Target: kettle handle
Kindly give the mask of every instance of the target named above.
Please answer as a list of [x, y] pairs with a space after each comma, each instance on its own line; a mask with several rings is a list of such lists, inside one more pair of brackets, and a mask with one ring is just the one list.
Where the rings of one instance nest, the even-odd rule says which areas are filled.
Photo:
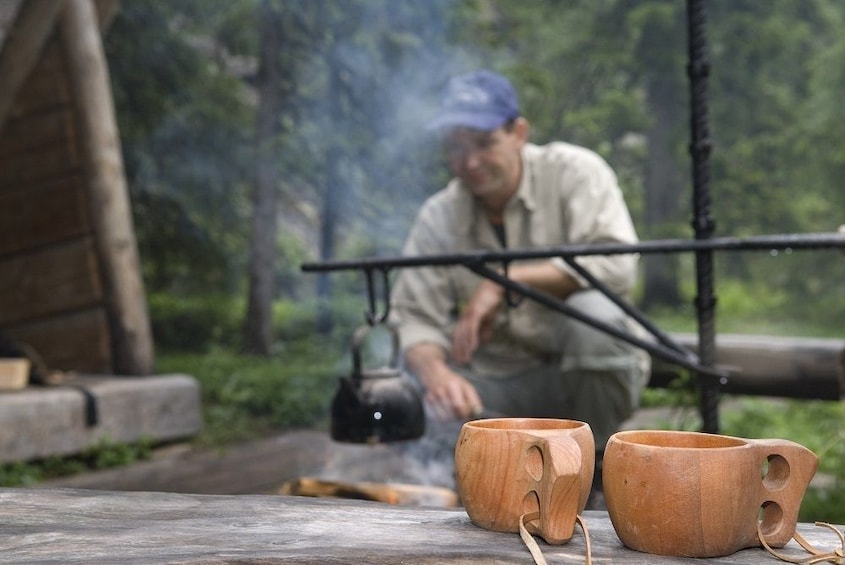
[[[351, 349], [352, 353], [352, 377], [357, 380], [361, 378], [362, 373], [361, 362], [361, 346], [365, 338], [375, 326], [367, 325], [362, 325], [357, 328], [353, 334]], [[391, 334], [392, 351], [390, 359], [390, 367], [398, 367], [400, 347], [398, 333], [394, 327], [385, 323], [384, 326]]]

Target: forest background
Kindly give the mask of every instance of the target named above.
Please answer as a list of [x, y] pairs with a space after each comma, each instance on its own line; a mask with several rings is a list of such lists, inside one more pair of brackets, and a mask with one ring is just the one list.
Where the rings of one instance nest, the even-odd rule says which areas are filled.
[[[292, 426], [321, 425], [338, 376], [348, 370], [347, 341], [367, 306], [364, 279], [357, 271], [318, 275], [300, 271], [302, 262], [397, 255], [418, 206], [448, 179], [437, 141], [423, 130], [440, 88], [450, 75], [486, 67], [507, 74], [517, 86], [536, 144], [559, 139], [596, 149], [615, 168], [641, 239], [693, 238], [686, 5], [682, 0], [184, 0], [124, 1], [105, 39], [160, 372], [185, 371], [203, 383], [207, 442], [221, 444]], [[831, 232], [845, 222], [845, 137], [841, 132], [845, 117], [845, 3], [835, 0], [714, 0], [706, 2], [711, 136], [710, 187], [716, 237]], [[715, 255], [718, 332], [841, 338], [845, 307], [842, 259], [837, 251], [726, 252]], [[824, 519], [842, 522], [845, 497], [845, 415], [839, 403], [791, 402], [774, 410], [749, 402], [736, 420], [724, 422], [728, 433], [796, 438], [825, 455], [834, 486], [817, 501]], [[665, 331], [695, 331], [695, 268], [692, 254], [644, 255], [635, 303]]]
[[[267, 355], [285, 339], [267, 316], [271, 306], [303, 321], [304, 334], [311, 335], [313, 314], [330, 301], [329, 316], [316, 329], [325, 333], [343, 318], [342, 297], [356, 298], [363, 289], [359, 274], [322, 276], [299, 272], [304, 261], [398, 254], [414, 213], [423, 199], [445, 184], [446, 174], [436, 140], [423, 131], [437, 93], [450, 74], [486, 66], [504, 72], [517, 84], [534, 142], [562, 139], [595, 149], [615, 167], [642, 239], [689, 238], [693, 235], [685, 3], [678, 0], [573, 1], [434, 0], [422, 2], [375, 0], [183, 0], [179, 2], [134, 1], [124, 3], [106, 40], [145, 277], [160, 346], [200, 349], [216, 342]], [[833, 0], [708, 1], [707, 37], [712, 70], [708, 81], [712, 146], [710, 186], [716, 237], [835, 231], [843, 221], [845, 194], [837, 184], [845, 171], [845, 137], [841, 136], [845, 6]], [[845, 290], [836, 276], [842, 268], [829, 251], [790, 253], [719, 253], [716, 274], [720, 330], [805, 335], [838, 335], [845, 312]], [[646, 255], [636, 303], [647, 313], [685, 326], [691, 320], [695, 264], [689, 255]], [[216, 310], [193, 331], [175, 331], [173, 318], [184, 310]]]

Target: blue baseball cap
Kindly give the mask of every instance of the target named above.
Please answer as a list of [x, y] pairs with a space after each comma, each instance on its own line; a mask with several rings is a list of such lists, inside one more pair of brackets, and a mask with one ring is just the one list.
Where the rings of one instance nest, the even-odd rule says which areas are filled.
[[482, 70], [456, 76], [450, 79], [445, 88], [440, 102], [439, 113], [429, 125], [427, 129], [441, 131], [448, 128], [463, 127], [484, 131], [492, 131], [520, 115], [517, 95], [511, 83], [501, 75], [490, 71]]

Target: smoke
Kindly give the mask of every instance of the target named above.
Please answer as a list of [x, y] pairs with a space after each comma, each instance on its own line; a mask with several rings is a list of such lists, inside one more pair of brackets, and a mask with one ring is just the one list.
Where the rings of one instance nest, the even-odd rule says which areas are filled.
[[[280, 236], [290, 243], [291, 253], [319, 256], [321, 215], [328, 200], [338, 212], [333, 224], [333, 259], [398, 254], [416, 211], [425, 197], [446, 184], [438, 144], [424, 131], [439, 92], [449, 75], [478, 67], [483, 55], [454, 41], [456, 29], [463, 30], [458, 2], [451, 0], [320, 0], [274, 2], [283, 13], [286, 71], [290, 85], [279, 118], [284, 132], [276, 158], [281, 174]], [[237, 3], [224, 10], [220, 4], [184, 4], [137, 1], [122, 6], [106, 40], [121, 128], [128, 180], [133, 195], [147, 190], [182, 206], [191, 221], [208, 234], [209, 240], [226, 254], [228, 276], [235, 285], [243, 267], [250, 223], [249, 195], [253, 179], [252, 147], [255, 110], [258, 28], [251, 3]], [[162, 233], [154, 213], [135, 222], [144, 252]], [[295, 280], [304, 290], [313, 288], [312, 274]]]
[[[426, 424], [426, 432], [422, 438], [377, 445], [364, 445], [333, 443], [328, 460], [320, 476], [325, 480], [366, 481], [389, 483], [402, 483], [443, 487], [455, 490], [454, 465], [454, 454], [455, 444], [462, 422], [456, 420], [443, 422], [428, 418]], [[391, 366], [396, 362], [391, 333], [384, 327], [376, 326], [365, 336], [360, 345], [361, 366], [364, 372], [383, 366]], [[421, 397], [425, 394], [418, 382], [406, 372], [401, 376], [418, 388]]]
[[442, 487], [455, 490], [454, 463], [454, 454], [455, 442], [462, 423], [456, 421], [444, 423], [428, 421], [426, 436], [417, 440], [404, 441], [387, 444], [370, 445], [348, 444], [333, 442], [326, 462], [319, 474], [320, 479], [349, 482], [365, 481], [383, 483], [408, 484]]
[[[275, 4], [296, 14], [295, 21], [309, 27], [287, 29], [307, 42], [308, 51], [284, 52], [283, 57], [297, 57], [293, 75], [285, 78], [295, 85], [293, 97], [285, 100], [282, 119], [287, 133], [277, 157], [284, 184], [280, 224], [290, 237], [293, 224], [301, 228], [304, 209], [313, 230], [309, 237], [292, 236], [309, 248], [316, 247], [317, 218], [324, 196], [337, 195], [338, 223], [334, 228], [337, 258], [397, 254], [421, 201], [446, 183], [438, 145], [425, 130], [444, 82], [454, 74], [479, 67], [484, 55], [452, 40], [461, 25], [454, 0], [308, 0], [297, 2], [289, 0]], [[233, 13], [210, 15], [201, 4], [135, 2], [124, 5], [110, 35], [109, 54], [131, 185], [177, 200], [233, 262], [242, 261], [247, 230], [252, 165], [250, 151], [254, 121], [255, 77], [245, 76], [258, 66], [255, 60], [235, 58], [234, 44], [221, 43], [223, 36], [255, 38], [254, 19]], [[413, 483], [448, 486], [454, 482], [451, 459], [457, 430], [411, 442], [387, 446], [339, 446], [325, 470], [327, 476]], [[135, 225], [152, 239], [162, 234], [151, 213]], [[302, 278], [311, 287], [313, 274]], [[218, 30], [212, 23], [228, 22]]]
[[308, 61], [301, 65], [300, 83], [314, 94], [300, 99], [303, 106], [299, 109], [301, 142], [309, 160], [323, 162], [326, 168], [310, 179], [322, 187], [322, 195], [335, 194], [343, 213], [337, 230], [343, 230], [343, 237], [338, 239], [337, 256], [354, 256], [398, 253], [415, 212], [424, 198], [443, 185], [445, 178], [440, 159], [439, 148], [425, 128], [433, 113], [438, 93], [449, 76], [477, 66], [481, 56], [453, 43], [454, 1], [434, 0], [426, 2], [405, 1], [346, 3], [347, 8], [340, 20], [329, 10], [322, 11], [324, 19], [317, 25], [329, 30]]
[[[304, 141], [312, 158], [329, 157], [326, 168], [334, 167], [340, 174], [326, 174], [325, 181], [341, 183], [332, 193], [337, 195], [343, 210], [342, 243], [336, 250], [339, 257], [397, 255], [417, 210], [424, 199], [446, 183], [446, 173], [441, 160], [439, 144], [425, 128], [434, 113], [441, 88], [452, 75], [480, 67], [482, 54], [454, 43], [455, 2], [449, 0], [349, 3], [355, 8], [345, 14], [344, 22], [332, 21], [329, 13], [325, 23], [332, 26], [330, 41], [303, 66], [303, 83], [319, 86], [326, 95], [311, 98], [301, 112], [305, 131], [312, 133]], [[328, 480], [391, 482], [455, 488], [454, 449], [461, 422], [428, 422], [426, 434], [422, 439], [375, 446], [335, 445], [321, 477]], [[390, 359], [390, 339], [376, 331], [366, 344], [365, 366], [376, 366]]]

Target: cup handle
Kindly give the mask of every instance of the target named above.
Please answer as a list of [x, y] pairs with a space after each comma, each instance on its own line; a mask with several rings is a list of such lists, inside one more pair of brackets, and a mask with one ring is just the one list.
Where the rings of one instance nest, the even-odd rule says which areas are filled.
[[811, 480], [815, 474], [818, 464], [818, 458], [812, 451], [797, 443], [788, 440], [769, 439], [765, 440], [752, 440], [761, 456], [768, 461], [766, 472], [761, 481], [762, 488], [760, 504], [762, 509], [762, 521], [759, 525], [764, 541], [772, 547], [782, 547], [791, 539], [794, 533], [802, 499]]
[[568, 542], [573, 535], [581, 491], [581, 480], [582, 454], [579, 444], [571, 437], [561, 437], [557, 438], [546, 438], [541, 442], [544, 455], [544, 471], [539, 493], [540, 511], [538, 532], [548, 544], [558, 545]]

